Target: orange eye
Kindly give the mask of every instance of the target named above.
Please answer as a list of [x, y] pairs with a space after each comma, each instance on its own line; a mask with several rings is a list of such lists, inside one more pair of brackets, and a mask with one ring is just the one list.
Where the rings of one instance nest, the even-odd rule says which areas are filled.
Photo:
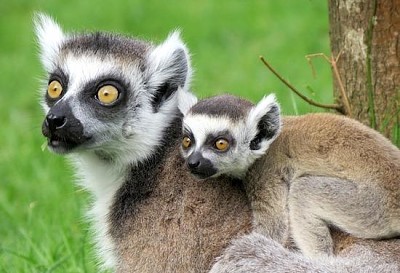
[[191, 145], [191, 139], [189, 137], [185, 136], [182, 140], [182, 146], [184, 149], [188, 149]]
[[97, 97], [100, 102], [105, 105], [109, 105], [113, 103], [117, 100], [119, 96], [119, 92], [117, 88], [111, 85], [105, 85], [98, 90]]
[[55, 99], [59, 98], [61, 96], [63, 89], [61, 83], [56, 80], [52, 80], [48, 86], [48, 88], [47, 93], [50, 98]]
[[215, 143], [215, 147], [220, 151], [225, 151], [229, 148], [229, 144], [228, 140], [221, 138], [222, 139], [218, 139]]

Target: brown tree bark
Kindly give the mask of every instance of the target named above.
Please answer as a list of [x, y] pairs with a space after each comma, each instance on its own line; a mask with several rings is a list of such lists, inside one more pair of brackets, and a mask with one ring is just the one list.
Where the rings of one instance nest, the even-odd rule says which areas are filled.
[[[340, 55], [337, 66], [350, 106], [348, 115], [380, 131], [399, 145], [400, 101], [400, 0], [329, 0], [330, 39], [332, 55], [336, 56]], [[343, 105], [344, 99], [340, 92], [337, 79], [334, 79], [334, 93], [338, 103]]]

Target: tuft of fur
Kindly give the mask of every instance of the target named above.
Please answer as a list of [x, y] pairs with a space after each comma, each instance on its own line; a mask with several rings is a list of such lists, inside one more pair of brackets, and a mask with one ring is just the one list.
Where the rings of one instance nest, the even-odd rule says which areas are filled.
[[346, 251], [346, 255], [341, 255], [337, 257], [323, 257], [312, 259], [292, 250], [287, 249], [275, 241], [258, 233], [254, 232], [234, 240], [212, 267], [210, 273], [282, 273], [286, 272], [299, 273], [313, 272], [318, 273], [334, 273], [338, 272], [359, 273], [373, 273], [377, 272], [386, 273], [400, 272], [400, 266], [399, 259], [395, 253], [400, 251], [399, 242], [395, 244], [391, 242], [378, 242], [384, 245], [388, 249], [392, 248], [392, 253], [377, 253], [372, 249], [362, 245], [354, 245]]

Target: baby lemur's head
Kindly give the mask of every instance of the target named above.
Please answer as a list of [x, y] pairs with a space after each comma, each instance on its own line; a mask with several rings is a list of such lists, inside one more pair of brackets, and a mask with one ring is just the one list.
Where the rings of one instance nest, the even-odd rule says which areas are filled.
[[201, 179], [223, 175], [227, 175], [238, 178], [243, 177], [246, 172], [256, 159], [265, 154], [270, 145], [279, 134], [281, 125], [280, 118], [280, 109], [274, 95], [272, 94], [262, 99], [257, 106], [246, 100], [230, 95], [222, 95], [202, 100], [194, 104], [186, 101], [180, 101], [180, 109], [184, 113], [182, 145], [182, 154], [192, 174]]

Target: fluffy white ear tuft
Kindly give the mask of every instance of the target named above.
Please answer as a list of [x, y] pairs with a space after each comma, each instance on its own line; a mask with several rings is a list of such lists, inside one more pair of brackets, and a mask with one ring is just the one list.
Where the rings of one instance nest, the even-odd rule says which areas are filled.
[[247, 123], [249, 127], [248, 130], [252, 135], [251, 136], [250, 149], [254, 151], [259, 150], [260, 153], [264, 153], [275, 138], [279, 135], [281, 126], [280, 109], [279, 105], [277, 102], [274, 94], [270, 94], [262, 99], [259, 103], [250, 110], [247, 120]]
[[192, 93], [188, 91], [186, 91], [181, 88], [179, 88], [178, 91], [178, 107], [181, 113], [185, 116], [191, 108], [192, 106], [196, 104], [198, 100], [196, 96]]
[[154, 84], [155, 85], [159, 84], [160, 85], [169, 79], [173, 77], [179, 76], [179, 83], [182, 88], [188, 89], [191, 76], [190, 56], [186, 46], [181, 39], [179, 30], [170, 33], [167, 39], [163, 43], [159, 45], [149, 54], [148, 61], [148, 72], [151, 77], [151, 81], [150, 85]]
[[54, 58], [58, 52], [62, 43], [65, 39], [65, 36], [59, 25], [49, 16], [45, 14], [41, 13], [37, 13], [34, 17], [34, 23], [36, 35], [40, 48], [41, 60], [46, 70], [51, 71], [53, 67]]
[[153, 105], [156, 110], [160, 107], [162, 103], [181, 87], [185, 91], [189, 90], [189, 87], [191, 75], [190, 56], [187, 48], [180, 38], [179, 31], [176, 31], [171, 33], [165, 41], [161, 44], [152, 49], [147, 58], [147, 82], [149, 89], [153, 96]]

